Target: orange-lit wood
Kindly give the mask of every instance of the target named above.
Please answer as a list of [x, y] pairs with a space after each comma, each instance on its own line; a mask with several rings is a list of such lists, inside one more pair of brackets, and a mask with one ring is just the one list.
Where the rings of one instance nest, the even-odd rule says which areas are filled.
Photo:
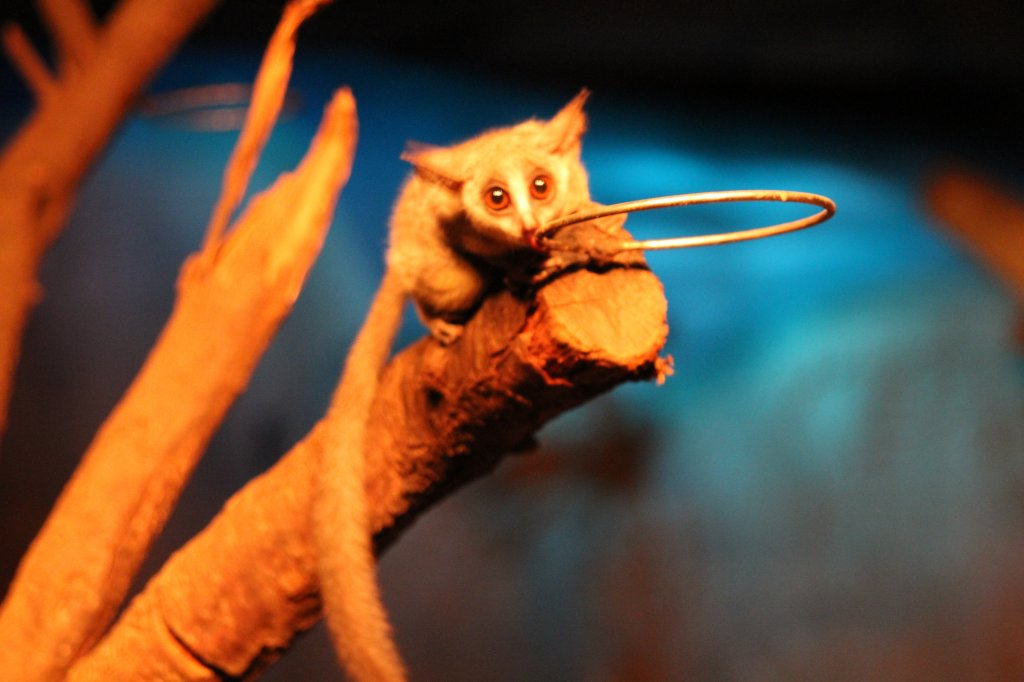
[[72, 205], [79, 182], [120, 122], [143, 86], [192, 29], [217, 5], [217, 0], [123, 0], [101, 27], [92, 22], [87, 4], [81, 0], [46, 0], [41, 6], [57, 45], [59, 71], [51, 74], [17, 27], [4, 30], [4, 47], [38, 98], [35, 111], [0, 154], [0, 291], [4, 292], [0, 299], [0, 429], [2, 433], [22, 331], [28, 312], [40, 297], [36, 274], [43, 254], [59, 232]]
[[[99, 638], [115, 614], [154, 536], [162, 527], [187, 478], [231, 401], [240, 392], [281, 320], [291, 308], [326, 235], [338, 192], [348, 177], [356, 136], [354, 101], [346, 90], [334, 97], [316, 139], [301, 166], [255, 199], [229, 234], [208, 242], [205, 249], [186, 262], [179, 277], [176, 306], [154, 349], [125, 396], [101, 428], [18, 569], [0, 613], [0, 672], [14, 680], [61, 679], [68, 667]], [[270, 80], [267, 90], [281, 89], [289, 76], [296, 22], [284, 22], [284, 39], [272, 43], [259, 78]], [[269, 131], [280, 103], [272, 98], [262, 101], [263, 135]], [[288, 12], [308, 15], [309, 1]], [[148, 20], [167, 22], [159, 11]]]
[[1001, 279], [1022, 305], [1024, 305], [1024, 205], [991, 183], [967, 174], [950, 172], [939, 177], [928, 186], [928, 204], [932, 211], [951, 231], [960, 242]]
[[[656, 377], [664, 368], [658, 354], [666, 338], [666, 304], [660, 283], [648, 270], [616, 269], [600, 275], [584, 270], [553, 281], [530, 302], [502, 293], [486, 301], [456, 345], [445, 348], [426, 338], [397, 355], [384, 373], [368, 426], [367, 496], [378, 547], [386, 546], [413, 518], [465, 482], [490, 471], [508, 451], [523, 443], [544, 421], [624, 381]], [[285, 651], [297, 634], [313, 625], [321, 616], [311, 509], [322, 450], [346, 446], [332, 426], [337, 410], [328, 410], [326, 417], [274, 467], [235, 495], [208, 527], [174, 556], [136, 599], [104, 640], [72, 670], [71, 679], [80, 682], [113, 678], [195, 681], [247, 675], [268, 665]]]

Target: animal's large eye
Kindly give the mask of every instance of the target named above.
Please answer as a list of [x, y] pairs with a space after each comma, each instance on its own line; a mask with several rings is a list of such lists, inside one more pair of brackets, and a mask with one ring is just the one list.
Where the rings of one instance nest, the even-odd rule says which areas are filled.
[[510, 197], [507, 191], [502, 186], [494, 185], [486, 189], [484, 193], [484, 201], [488, 209], [495, 211], [501, 211], [507, 208], [510, 204]]
[[539, 174], [533, 178], [530, 184], [530, 193], [535, 199], [542, 200], [548, 198], [552, 191], [552, 179], [547, 174]]

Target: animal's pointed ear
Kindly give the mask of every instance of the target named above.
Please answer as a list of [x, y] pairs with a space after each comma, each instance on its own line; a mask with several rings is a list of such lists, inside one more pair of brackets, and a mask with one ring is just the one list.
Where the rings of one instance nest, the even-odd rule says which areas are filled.
[[548, 147], [554, 152], [564, 152], [579, 144], [580, 140], [586, 129], [587, 121], [583, 108], [590, 94], [589, 90], [584, 88], [545, 125], [545, 133], [548, 138]]
[[409, 142], [401, 155], [401, 159], [410, 163], [420, 175], [426, 179], [443, 185], [453, 190], [457, 190], [462, 186], [463, 182], [451, 157], [450, 150], [446, 148], [432, 146], [414, 142]]

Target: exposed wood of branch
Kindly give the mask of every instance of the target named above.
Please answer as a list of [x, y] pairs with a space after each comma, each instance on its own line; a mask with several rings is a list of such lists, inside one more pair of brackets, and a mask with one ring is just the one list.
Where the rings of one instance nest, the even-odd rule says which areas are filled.
[[[240, 392], [277, 326], [290, 309], [326, 235], [338, 191], [349, 175], [355, 140], [354, 103], [348, 91], [340, 91], [330, 106], [320, 131], [300, 169], [257, 197], [213, 257], [203, 251], [184, 265], [179, 284], [179, 295], [171, 319], [125, 398], [105, 422], [22, 563], [0, 615], [0, 670], [18, 680], [53, 679], [97, 639], [114, 615], [155, 533], [161, 528], [181, 488], [231, 401]], [[47, 656], [47, 643], [61, 644], [51, 661]]]
[[[615, 269], [600, 275], [582, 270], [551, 282], [529, 303], [504, 292], [486, 301], [457, 344], [446, 349], [425, 338], [399, 354], [385, 370], [371, 416], [367, 442], [375, 444], [368, 464], [367, 488], [378, 547], [383, 547], [419, 513], [463, 483], [494, 468], [503, 454], [521, 444], [548, 419], [622, 382], [660, 375], [666, 368], [657, 355], [666, 338], [665, 301], [659, 281], [646, 269]], [[234, 679], [265, 667], [289, 647], [296, 634], [312, 626], [321, 615], [310, 509], [321, 450], [346, 446], [332, 441], [333, 431], [326, 418], [279, 463], [232, 498], [209, 526], [174, 556], [129, 607], [105, 639], [72, 669], [70, 680], [104, 680], [113, 675], [133, 679], [192, 680]]]
[[[37, 71], [25, 74], [37, 92], [44, 93], [35, 111], [0, 154], [0, 291], [4, 292], [0, 299], [0, 430], [2, 434], [21, 335], [28, 312], [40, 297], [36, 276], [41, 257], [61, 228], [73, 202], [79, 182], [122, 119], [141, 88], [195, 26], [214, 8], [218, 0], [124, 0], [109, 16], [90, 49], [82, 40], [85, 19], [71, 17], [53, 30], [61, 54], [77, 56], [77, 68], [63, 71], [58, 79]], [[32, 70], [32, 54], [26, 42], [18, 62]]]
[[990, 183], [963, 173], [950, 172], [939, 177], [930, 184], [927, 191], [929, 207], [953, 232], [958, 239], [1005, 283], [1020, 303], [1024, 306], [1024, 205]]

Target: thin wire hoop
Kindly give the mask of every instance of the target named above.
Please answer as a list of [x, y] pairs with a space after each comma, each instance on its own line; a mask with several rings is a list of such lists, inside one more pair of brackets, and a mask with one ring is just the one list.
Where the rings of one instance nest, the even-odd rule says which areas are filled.
[[803, 203], [820, 207], [822, 210], [808, 217], [763, 227], [724, 233], [648, 240], [634, 240], [623, 242], [621, 250], [660, 250], [689, 248], [724, 244], [764, 238], [808, 228], [826, 221], [835, 214], [836, 206], [833, 200], [822, 195], [804, 192], [779, 190], [732, 190], [673, 195], [631, 201], [600, 207], [588, 212], [572, 214], [547, 224], [540, 231], [541, 235], [570, 225], [612, 215], [665, 208], [713, 203], [763, 201]]

